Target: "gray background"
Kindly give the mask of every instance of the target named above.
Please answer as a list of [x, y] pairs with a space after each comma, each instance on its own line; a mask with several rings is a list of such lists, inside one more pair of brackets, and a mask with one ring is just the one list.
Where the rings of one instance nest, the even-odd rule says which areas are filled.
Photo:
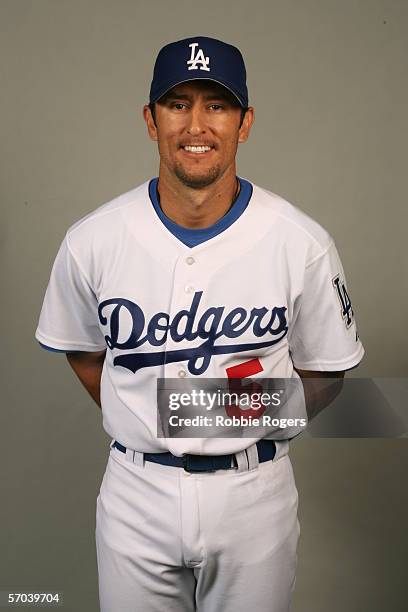
[[[33, 337], [52, 262], [68, 225], [99, 205], [156, 174], [158, 154], [146, 134], [140, 110], [147, 97], [155, 54], [164, 43], [191, 35], [211, 35], [239, 45], [246, 59], [251, 102], [256, 109], [256, 122], [249, 142], [242, 146], [239, 156], [239, 174], [285, 197], [310, 214], [333, 234], [342, 257], [362, 339], [368, 355], [353, 376], [407, 377], [406, 326], [406, 143], [408, 3], [402, 0], [267, 0], [201, 1], [62, 0], [0, 0], [1, 150], [2, 394], [1, 497], [0, 590], [57, 589], [64, 590], [66, 611], [97, 611], [97, 578], [93, 536], [95, 501], [105, 465], [109, 440], [102, 429], [100, 414], [61, 356], [41, 351]], [[408, 445], [405, 440], [300, 439], [293, 443], [291, 454], [300, 494], [301, 539], [294, 612], [406, 611], [405, 584], [407, 544], [406, 530]]]

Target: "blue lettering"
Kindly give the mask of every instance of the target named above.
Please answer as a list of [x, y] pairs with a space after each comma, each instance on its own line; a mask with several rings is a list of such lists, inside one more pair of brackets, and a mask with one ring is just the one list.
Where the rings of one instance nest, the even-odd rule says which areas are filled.
[[[173, 342], [192, 341], [201, 338], [205, 341], [197, 347], [178, 350], [171, 350], [160, 352], [140, 352], [117, 355], [114, 359], [114, 365], [119, 365], [135, 372], [141, 368], [181, 361], [187, 361], [189, 371], [194, 375], [200, 375], [208, 369], [213, 355], [235, 353], [268, 347], [280, 342], [287, 335], [288, 327], [285, 306], [273, 307], [270, 311], [265, 307], [253, 308], [248, 312], [245, 308], [239, 307], [233, 309], [224, 316], [225, 306], [211, 307], [204, 311], [194, 330], [194, 326], [203, 291], [195, 292], [190, 308], [176, 313], [171, 321], [169, 313], [161, 312], [155, 313], [147, 324], [146, 335], [142, 336], [145, 326], [145, 317], [141, 308], [136, 304], [124, 298], [114, 298], [103, 301], [98, 308], [99, 320], [103, 326], [109, 325], [109, 335], [104, 335], [108, 348], [126, 350], [138, 348], [146, 343], [152, 347], [165, 345], [169, 332]], [[265, 341], [231, 345], [215, 345], [215, 341], [220, 338], [239, 338], [252, 326], [253, 337], [259, 338], [273, 335]], [[122, 308], [131, 318], [132, 328], [128, 338], [123, 342], [119, 342]], [[108, 323], [105, 309], [113, 304]]]
[[[146, 338], [152, 346], [159, 346], [166, 342], [167, 336], [169, 320], [169, 315], [163, 312], [159, 312], [152, 317], [148, 325]], [[164, 332], [160, 338], [157, 339], [156, 332]], [[160, 323], [161, 319], [165, 321], [165, 325]]]
[[[109, 348], [130, 349], [135, 347], [139, 338], [144, 328], [145, 320], [143, 312], [139, 306], [129, 300], [121, 298], [115, 298], [106, 300], [99, 304], [98, 309], [98, 313], [99, 319], [102, 325], [107, 325], [107, 319], [103, 314], [103, 309], [110, 304], [116, 304], [110, 316], [110, 335], [105, 335], [105, 340]], [[130, 313], [132, 320], [132, 330], [129, 337], [126, 342], [118, 343], [119, 331], [119, 321], [120, 311], [123, 306]]]
[[[177, 313], [174, 317], [169, 329], [171, 337], [175, 342], [179, 342], [185, 339], [192, 341], [197, 337], [197, 332], [193, 333], [192, 329], [203, 291], [195, 293], [191, 306], [189, 310], [183, 310]], [[182, 332], [178, 330], [179, 324], [183, 317], [186, 317], [186, 325], [184, 331]]]

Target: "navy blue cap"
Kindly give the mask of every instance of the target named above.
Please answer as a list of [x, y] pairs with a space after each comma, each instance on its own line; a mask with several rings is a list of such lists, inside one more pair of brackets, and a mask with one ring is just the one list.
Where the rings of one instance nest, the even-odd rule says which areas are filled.
[[244, 61], [241, 52], [234, 46], [213, 38], [199, 36], [181, 40], [168, 44], [161, 49], [156, 59], [150, 93], [150, 103], [155, 102], [175, 85], [197, 79], [208, 79], [216, 82], [227, 88], [235, 96], [242, 107], [248, 107], [248, 94], [246, 82], [246, 71]]

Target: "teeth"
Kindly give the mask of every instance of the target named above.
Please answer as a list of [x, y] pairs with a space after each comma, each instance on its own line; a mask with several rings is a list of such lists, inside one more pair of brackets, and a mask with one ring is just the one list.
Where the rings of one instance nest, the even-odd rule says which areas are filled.
[[195, 153], [203, 153], [208, 151], [211, 150], [211, 147], [205, 146], [183, 146], [184, 150]]

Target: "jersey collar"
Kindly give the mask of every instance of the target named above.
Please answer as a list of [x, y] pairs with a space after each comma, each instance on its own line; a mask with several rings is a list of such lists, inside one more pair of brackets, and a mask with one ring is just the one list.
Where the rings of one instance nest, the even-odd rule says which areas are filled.
[[215, 223], [208, 228], [196, 229], [187, 228], [179, 225], [168, 218], [163, 212], [160, 205], [159, 195], [157, 187], [158, 183], [158, 177], [151, 179], [149, 186], [149, 196], [157, 215], [166, 228], [178, 239], [184, 244], [189, 247], [193, 247], [213, 238], [230, 227], [241, 215], [246, 208], [251, 198], [253, 189], [252, 184], [244, 179], [237, 177], [240, 183], [240, 190], [231, 207], [225, 215]]

